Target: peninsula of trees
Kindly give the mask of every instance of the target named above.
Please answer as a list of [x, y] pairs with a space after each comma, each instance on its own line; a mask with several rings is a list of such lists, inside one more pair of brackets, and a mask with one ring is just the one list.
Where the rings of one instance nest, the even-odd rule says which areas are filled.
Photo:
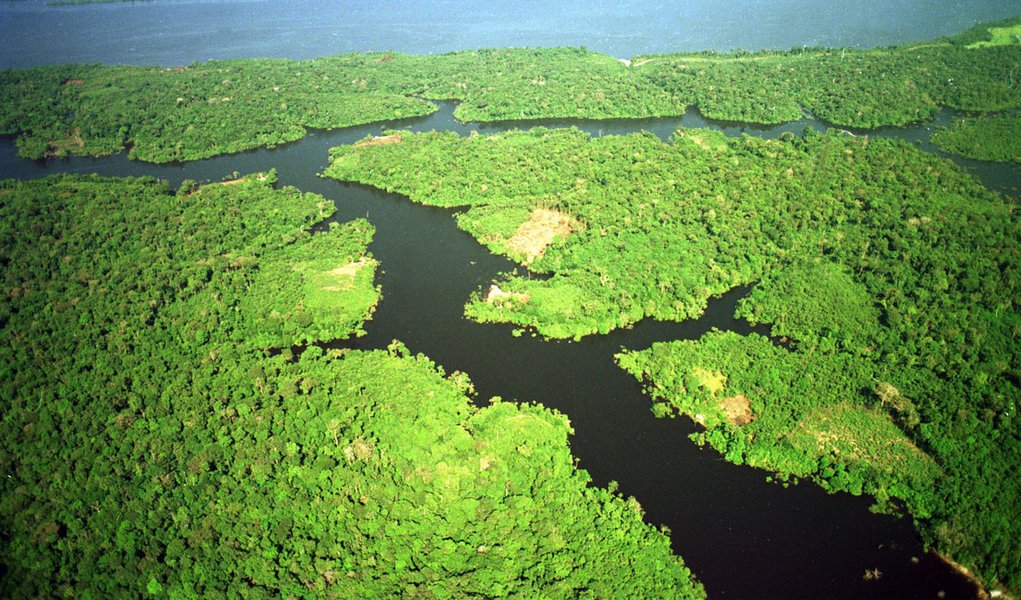
[[374, 229], [361, 219], [309, 236], [307, 227], [334, 211], [331, 201], [292, 189], [274, 189], [269, 174], [174, 192], [155, 180], [64, 176], [32, 181], [0, 181], [0, 235], [5, 293], [0, 298], [0, 393], [4, 399], [0, 453], [1, 596], [12, 597], [224, 596], [333, 598], [485, 595], [698, 598], [705, 596], [662, 532], [643, 522], [638, 502], [592, 486], [568, 450], [569, 423], [564, 416], [536, 405], [499, 402], [477, 409], [466, 374], [446, 374], [424, 356], [412, 356], [397, 341], [386, 351], [325, 351], [313, 344], [295, 356], [291, 344], [355, 335], [379, 296], [372, 279], [376, 264], [365, 251]]

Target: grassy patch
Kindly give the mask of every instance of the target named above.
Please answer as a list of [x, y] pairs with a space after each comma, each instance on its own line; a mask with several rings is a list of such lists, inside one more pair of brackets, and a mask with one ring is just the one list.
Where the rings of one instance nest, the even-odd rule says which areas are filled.
[[990, 27], [988, 30], [990, 39], [973, 43], [966, 46], [969, 49], [973, 49], [986, 47], [1012, 45], [1021, 45], [1021, 23], [1002, 27]]

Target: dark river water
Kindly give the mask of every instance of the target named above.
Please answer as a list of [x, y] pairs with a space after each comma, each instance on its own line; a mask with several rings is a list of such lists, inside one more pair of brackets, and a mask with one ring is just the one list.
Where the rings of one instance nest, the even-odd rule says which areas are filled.
[[[281, 182], [335, 200], [337, 222], [366, 216], [378, 229], [370, 250], [380, 262], [381, 304], [356, 348], [382, 348], [395, 338], [446, 367], [470, 373], [482, 402], [491, 397], [538, 402], [567, 414], [573, 424], [572, 451], [599, 486], [617, 480], [623, 494], [637, 497], [650, 523], [669, 526], [674, 547], [704, 584], [711, 598], [938, 598], [972, 598], [977, 592], [966, 580], [923, 549], [909, 519], [870, 514], [868, 498], [827, 494], [809, 482], [787, 488], [766, 482], [766, 472], [726, 463], [714, 452], [697, 449], [686, 437], [694, 428], [688, 419], [655, 419], [637, 381], [615, 366], [611, 357], [622, 348], [642, 349], [657, 341], [697, 338], [713, 327], [747, 333], [751, 327], [732, 318], [734, 304], [747, 290], [736, 289], [713, 302], [700, 320], [682, 323], [643, 321], [633, 329], [568, 343], [512, 336], [510, 326], [472, 324], [461, 317], [467, 297], [516, 265], [487, 251], [454, 224], [450, 210], [418, 206], [399, 196], [320, 177], [330, 147], [350, 143], [386, 128], [488, 132], [535, 125], [578, 126], [596, 136], [648, 130], [665, 139], [678, 126], [715, 128], [731, 135], [773, 136], [826, 125], [809, 120], [768, 128], [710, 121], [692, 112], [682, 118], [615, 121], [557, 121], [482, 125], [457, 123], [445, 104], [430, 117], [317, 133], [293, 144], [180, 165], [157, 166], [128, 161], [124, 155], [32, 163], [17, 158], [12, 138], [0, 138], [0, 178], [29, 178], [64, 172], [157, 177], [176, 185], [184, 179], [217, 181], [236, 173], [277, 170]], [[934, 3], [920, 0], [865, 0], [855, 3], [784, 0], [700, 0], [674, 3], [624, 1], [600, 8], [578, 2], [362, 2], [298, 0], [284, 4], [253, 0], [152, 2], [74, 7], [45, 7], [40, 0], [0, 0], [0, 67], [72, 62], [94, 62], [173, 65], [208, 59], [265, 56], [303, 58], [340, 52], [390, 49], [421, 54], [473, 47], [582, 45], [620, 57], [655, 51], [832, 45], [865, 46], [892, 44], [958, 32], [977, 21], [1007, 17], [1019, 11], [1017, 0]], [[990, 187], [1017, 198], [1021, 172], [1014, 167], [954, 159]], [[901, 137], [933, 153], [927, 139], [933, 127], [946, 124], [952, 115], [943, 111], [932, 124], [875, 131], [869, 135]], [[864, 581], [865, 570], [880, 569], [879, 581]]]
[[[688, 419], [656, 419], [638, 382], [615, 366], [611, 356], [622, 348], [641, 349], [656, 341], [698, 338], [712, 327], [747, 333], [753, 328], [732, 318], [734, 304], [747, 290], [737, 289], [712, 302], [702, 319], [682, 323], [643, 321], [634, 328], [570, 343], [511, 336], [511, 326], [474, 324], [461, 317], [468, 294], [488, 285], [499, 273], [516, 269], [512, 262], [491, 254], [455, 225], [450, 210], [416, 205], [397, 195], [321, 177], [330, 147], [351, 143], [387, 128], [489, 132], [535, 123], [461, 124], [452, 118], [453, 104], [441, 104], [441, 111], [427, 117], [313, 134], [293, 144], [179, 165], [158, 166], [130, 161], [124, 155], [39, 162], [19, 160], [11, 137], [0, 140], [0, 177], [37, 177], [60, 172], [97, 173], [113, 176], [150, 175], [177, 185], [185, 178], [215, 181], [240, 173], [277, 169], [281, 182], [335, 200], [337, 222], [367, 216], [378, 230], [370, 249], [379, 262], [383, 299], [363, 338], [341, 344], [361, 348], [382, 348], [395, 338], [446, 367], [470, 373], [482, 402], [495, 395], [511, 400], [536, 401], [567, 414], [573, 424], [572, 451], [599, 486], [617, 480], [622, 494], [635, 496], [646, 510], [649, 523], [669, 526], [674, 546], [704, 584], [711, 598], [935, 598], [941, 590], [949, 598], [975, 597], [971, 584], [922, 548], [909, 520], [869, 513], [869, 499], [842, 494], [828, 495], [810, 482], [786, 488], [766, 481], [767, 472], [726, 463], [715, 452], [699, 449], [685, 437], [694, 429]], [[578, 126], [596, 136], [644, 130], [666, 137], [678, 126], [712, 127], [731, 135], [749, 134], [770, 137], [826, 125], [808, 120], [768, 129], [713, 122], [691, 113], [682, 118], [640, 120], [543, 122], [547, 126]], [[961, 163], [992, 187], [1016, 194], [1017, 168], [967, 161]], [[898, 135], [926, 147], [931, 124], [912, 128], [881, 131], [873, 135]], [[883, 576], [877, 581], [864, 581], [864, 571], [878, 568]]]

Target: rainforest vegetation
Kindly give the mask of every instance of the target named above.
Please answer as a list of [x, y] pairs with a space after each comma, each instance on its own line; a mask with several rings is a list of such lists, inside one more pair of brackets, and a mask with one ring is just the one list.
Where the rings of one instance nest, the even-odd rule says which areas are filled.
[[[917, 520], [926, 539], [991, 582], [1021, 586], [1021, 529], [1014, 513], [1021, 500], [1021, 485], [1011, 472], [1021, 461], [1018, 419], [1021, 270], [1018, 220], [1008, 203], [950, 162], [895, 140], [813, 132], [777, 140], [730, 138], [709, 130], [678, 130], [669, 145], [648, 133], [592, 138], [577, 129], [535, 130], [463, 137], [450, 133], [395, 133], [388, 144], [362, 144], [334, 149], [327, 175], [391, 190], [425, 204], [464, 208], [456, 216], [458, 224], [496, 252], [504, 252], [549, 277], [508, 276], [470, 300], [465, 313], [476, 320], [514, 323], [553, 338], [574, 338], [628, 326], [644, 318], [682, 320], [700, 315], [709, 299], [737, 286], [756, 285], [737, 314], [770, 325], [784, 347], [773, 346], [767, 339], [723, 334], [621, 355], [621, 366], [648, 382], [655, 399], [693, 417], [707, 428], [700, 437], [732, 460], [818, 481], [828, 489], [872, 494], [886, 510], [903, 504]], [[537, 235], [549, 213], [563, 215], [551, 236]], [[522, 254], [520, 237], [547, 242]]]
[[[1, 413], [0, 594], [7, 596], [216, 596], [238, 591], [256, 597], [523, 596], [702, 597], [702, 589], [635, 501], [593, 486], [569, 453], [567, 417], [533, 404], [474, 405], [471, 382], [394, 343], [384, 351], [324, 350], [320, 343], [358, 335], [379, 299], [370, 222], [359, 219], [312, 235], [309, 229], [334, 211], [327, 199], [276, 186], [273, 172], [210, 185], [77, 176], [0, 182], [0, 360]], [[726, 333], [621, 352], [618, 364], [646, 384], [660, 415], [685, 414], [702, 426], [694, 437], [731, 461], [770, 470], [782, 480], [810, 479], [829, 490], [872, 495], [879, 510], [910, 512], [926, 540], [991, 584], [1021, 591], [1021, 484], [1013, 473], [1021, 462], [1019, 226], [1012, 205], [951, 163], [898, 141], [809, 130], [774, 141], [679, 129], [668, 144], [649, 133], [593, 138], [575, 129], [536, 129], [485, 135], [400, 132], [331, 151], [327, 176], [395, 191], [423, 204], [457, 208], [457, 224], [488, 247], [528, 266], [467, 298], [466, 315], [478, 321], [509, 323], [554, 338], [575, 338], [630, 326], [642, 319], [683, 320], [701, 315], [709, 299], [737, 286], [753, 286], [736, 314], [770, 326], [771, 337]], [[214, 61], [172, 68], [71, 65], [0, 71], [0, 134], [16, 135], [21, 157], [115, 154], [157, 163], [191, 160], [298, 140], [306, 131], [427, 115], [439, 98], [460, 101], [455, 116], [466, 121], [667, 116], [696, 107], [707, 117], [756, 123], [795, 121], [806, 113], [851, 129], [925, 121], [942, 105], [970, 113], [933, 139], [945, 150], [984, 159], [1017, 161], [1021, 21], [1015, 18], [928, 43], [870, 49], [638, 56], [629, 64], [582, 49], [479, 50], [424, 57], [375, 52], [318, 59]]]
[[1021, 116], [1013, 115], [996, 116], [958, 119], [949, 129], [940, 130], [933, 134], [932, 141], [941, 149], [947, 152], [981, 160], [1021, 163]]
[[380, 294], [371, 280], [376, 265], [365, 251], [373, 228], [361, 219], [310, 236], [308, 227], [333, 212], [332, 202], [290, 188], [274, 189], [273, 173], [199, 187], [189, 182], [176, 191], [153, 179], [108, 179], [85, 175], [0, 183], [0, 242], [4, 293], [0, 297], [0, 393], [4, 399], [0, 453], [1, 595], [5, 597], [243, 596], [264, 597], [524, 596], [529, 597], [701, 597], [703, 593], [661, 532], [643, 522], [638, 502], [590, 485], [568, 450], [569, 423], [564, 416], [539, 406], [499, 402], [477, 409], [468, 376], [450, 373], [395, 342], [386, 351], [323, 350], [315, 344], [293, 353], [290, 344], [355, 335]]
[[710, 118], [769, 124], [801, 119], [806, 111], [828, 122], [845, 127], [868, 128], [929, 120], [940, 106], [975, 112], [992, 112], [1021, 107], [1021, 44], [1003, 32], [1019, 26], [1016, 19], [973, 29], [959, 36], [921, 44], [869, 50], [799, 49], [783, 52], [638, 56], [628, 66], [611, 57], [579, 49], [513, 49], [466, 51], [433, 56], [416, 56], [390, 53], [350, 54], [307, 61], [265, 60], [214, 61], [173, 68], [79, 65], [0, 71], [0, 134], [17, 134], [20, 155], [29, 158], [75, 154], [99, 155], [128, 150], [131, 157], [152, 162], [191, 160], [296, 140], [310, 128], [330, 128], [429, 114], [436, 106], [426, 100], [449, 99], [461, 102], [454, 115], [464, 121], [570, 118], [604, 119], [680, 115], [691, 105]]

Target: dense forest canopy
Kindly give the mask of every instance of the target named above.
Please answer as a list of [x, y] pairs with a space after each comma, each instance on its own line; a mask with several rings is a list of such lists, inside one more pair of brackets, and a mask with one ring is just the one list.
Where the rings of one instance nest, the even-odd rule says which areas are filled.
[[365, 251], [374, 229], [361, 219], [309, 236], [308, 227], [333, 211], [332, 202], [289, 188], [275, 189], [268, 174], [199, 187], [188, 183], [175, 192], [155, 180], [69, 176], [0, 183], [0, 239], [5, 293], [0, 298], [0, 394], [4, 399], [0, 456], [5, 476], [0, 479], [0, 560], [5, 568], [0, 594], [6, 597], [116, 597], [140, 595], [286, 597], [499, 596], [702, 597], [705, 593], [670, 547], [667, 536], [644, 522], [638, 502], [592, 486], [569, 452], [567, 417], [535, 405], [495, 402], [482, 410], [471, 403], [471, 381], [393, 343], [387, 351], [324, 350], [313, 344], [296, 356], [289, 345], [357, 334], [380, 294], [372, 279], [376, 264]]
[[992, 116], [957, 119], [950, 128], [938, 131], [932, 135], [932, 140], [938, 147], [946, 152], [980, 160], [1021, 163], [1021, 116], [1012, 115]]
[[391, 53], [351, 54], [305, 61], [255, 59], [199, 63], [177, 68], [71, 65], [0, 71], [0, 134], [18, 134], [19, 154], [30, 159], [71, 154], [100, 155], [127, 150], [132, 158], [159, 163], [197, 159], [296, 140], [310, 128], [332, 128], [427, 114], [436, 109], [429, 99], [449, 99], [461, 102], [454, 115], [465, 121], [570, 118], [604, 119], [682, 115], [692, 105], [710, 118], [769, 124], [801, 119], [806, 111], [827, 122], [846, 127], [870, 128], [929, 120], [941, 105], [967, 111], [990, 112], [1021, 107], [1020, 43], [999, 33], [1018, 26], [1016, 19], [976, 28], [958, 36], [926, 43], [871, 50], [798, 49], [786, 52], [638, 56], [629, 64], [582, 49], [509, 49], [454, 52], [431, 57]]
[[1021, 458], [1017, 412], [1021, 321], [1015, 301], [1021, 296], [1021, 230], [1011, 205], [950, 162], [894, 140], [815, 132], [773, 140], [728, 137], [709, 130], [681, 129], [668, 145], [649, 133], [592, 138], [577, 129], [538, 129], [463, 137], [450, 133], [393, 133], [386, 144], [363, 143], [334, 149], [327, 175], [380, 187], [428, 205], [467, 207], [456, 215], [459, 225], [496, 252], [505, 253], [548, 277], [508, 276], [469, 300], [465, 313], [474, 320], [512, 323], [555, 338], [575, 338], [629, 326], [642, 319], [684, 320], [701, 314], [710, 298], [738, 286], [756, 285], [737, 312], [753, 322], [768, 323], [787, 343], [780, 349], [765, 339], [724, 334], [620, 356], [622, 366], [650, 383], [654, 398], [695, 418], [707, 428], [702, 437], [731, 460], [818, 481], [828, 489], [872, 494], [888, 510], [897, 497], [917, 520], [925, 538], [990, 581], [1017, 589], [1021, 580], [1021, 530], [1014, 513], [1021, 500], [1021, 483], [1011, 474]]

